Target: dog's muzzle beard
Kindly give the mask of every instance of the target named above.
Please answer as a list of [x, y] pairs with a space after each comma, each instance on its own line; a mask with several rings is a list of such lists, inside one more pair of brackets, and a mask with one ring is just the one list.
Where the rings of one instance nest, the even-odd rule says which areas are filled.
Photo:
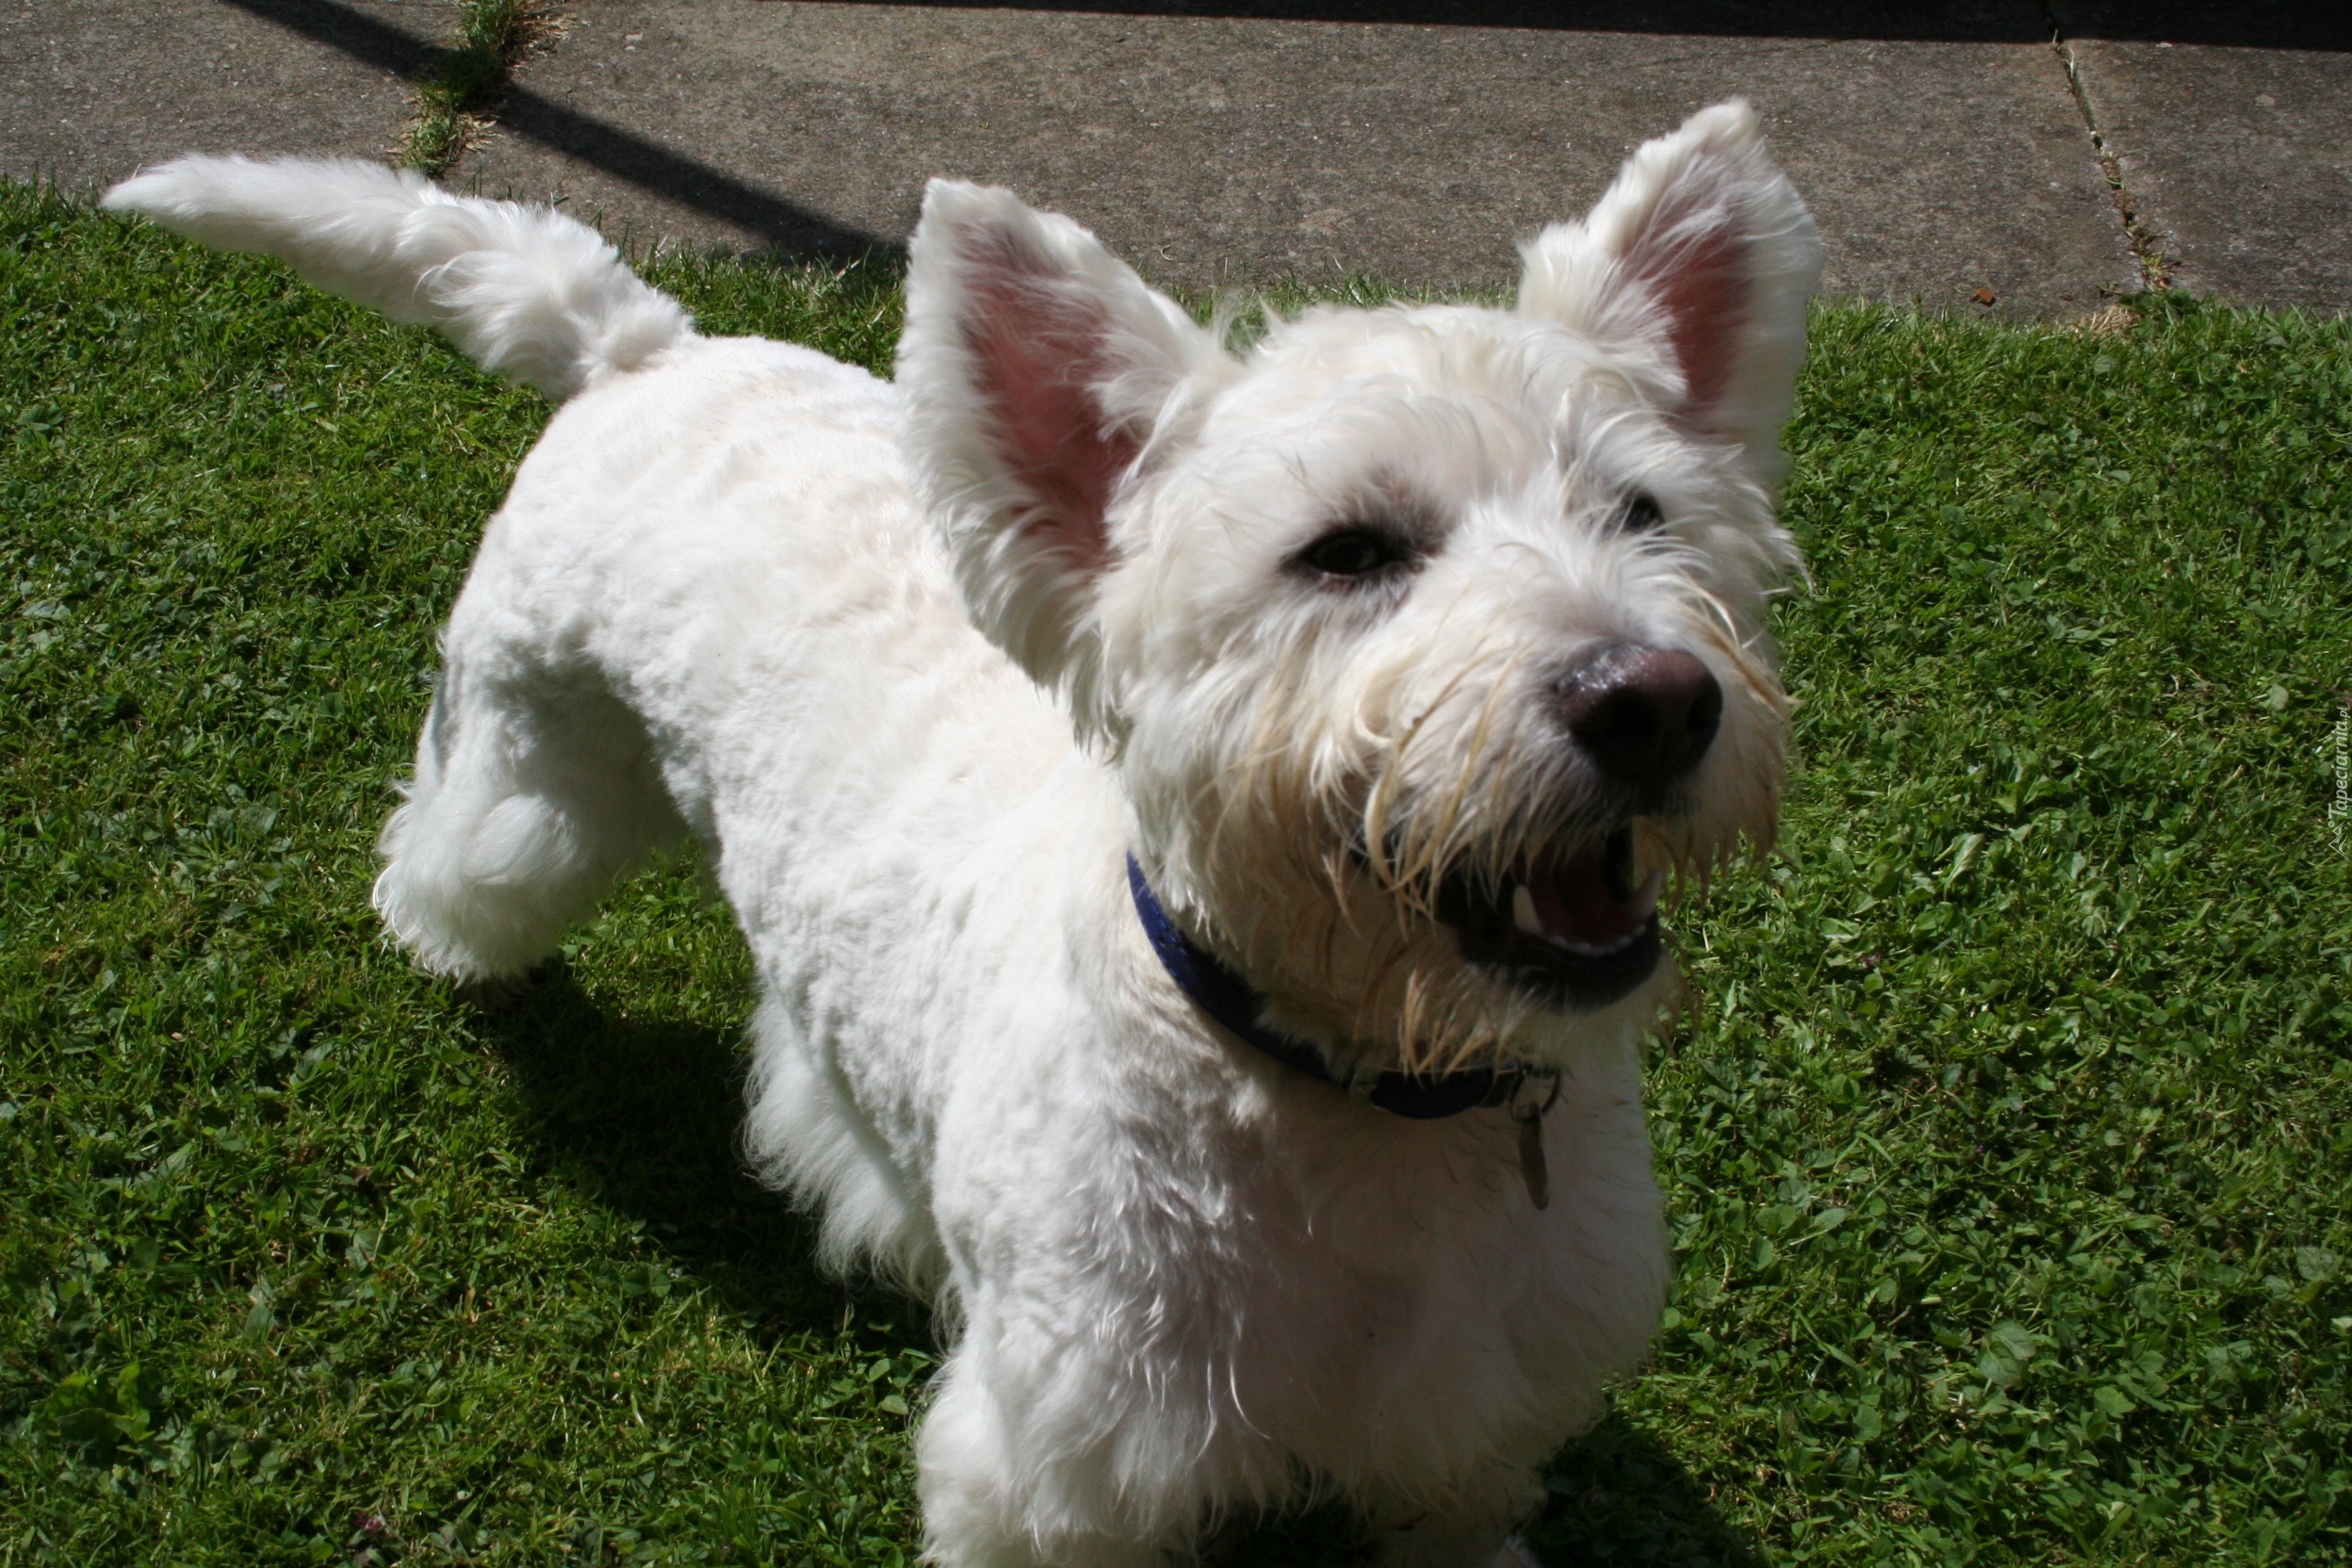
[[1435, 884], [1430, 912], [1455, 933], [1463, 961], [1497, 973], [1512, 988], [1555, 1007], [1580, 1010], [1602, 1008], [1633, 993], [1656, 972], [1664, 952], [1657, 908], [1664, 874], [1655, 867], [1642, 877], [1635, 854], [1635, 823], [1644, 819], [1661, 842], [1691, 816], [1690, 782], [1718, 733], [1724, 707], [1720, 686], [1705, 663], [1688, 652], [1611, 640], [1586, 648], [1550, 684], [1553, 710], [1585, 793], [1615, 803], [1588, 826], [1518, 854], [1500, 869], [1461, 862], [1446, 870]]

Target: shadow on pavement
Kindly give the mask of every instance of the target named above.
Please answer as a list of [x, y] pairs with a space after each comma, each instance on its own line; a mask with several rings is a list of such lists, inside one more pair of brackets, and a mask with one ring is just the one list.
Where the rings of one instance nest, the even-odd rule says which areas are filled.
[[712, 166], [671, 152], [643, 138], [571, 109], [523, 88], [511, 85], [499, 96], [496, 117], [500, 127], [581, 161], [641, 188], [757, 235], [760, 251], [786, 259], [823, 258], [839, 259], [869, 255], [904, 256], [905, 246], [834, 221], [747, 185]]
[[223, 0], [227, 4], [263, 20], [340, 51], [353, 58], [415, 81], [430, 75], [438, 66], [446, 51], [437, 44], [331, 0]]
[[[501, 128], [580, 160], [629, 184], [756, 234], [761, 249], [787, 259], [903, 253], [903, 246], [840, 223], [751, 186], [715, 167], [512, 84], [499, 96], [496, 116]], [[250, 14], [414, 81], [433, 74], [446, 53], [440, 46], [332, 0], [224, 0]]]

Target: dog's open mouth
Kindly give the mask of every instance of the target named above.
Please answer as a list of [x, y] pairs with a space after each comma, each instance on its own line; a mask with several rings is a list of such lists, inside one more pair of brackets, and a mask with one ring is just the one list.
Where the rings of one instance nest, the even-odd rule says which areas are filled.
[[1449, 876], [1440, 890], [1438, 917], [1456, 931], [1465, 959], [1505, 971], [1512, 982], [1560, 1005], [1591, 1009], [1615, 1002], [1638, 988], [1656, 969], [1663, 951], [1657, 910], [1663, 874], [1654, 871], [1637, 886], [1631, 829], [1621, 827], [1570, 853], [1549, 852], [1521, 861], [1499, 889], [1463, 873]]

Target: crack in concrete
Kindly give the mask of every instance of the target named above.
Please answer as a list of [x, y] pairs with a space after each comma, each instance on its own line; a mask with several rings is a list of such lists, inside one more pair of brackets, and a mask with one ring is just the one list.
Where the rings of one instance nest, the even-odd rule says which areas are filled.
[[2046, 4], [2043, 10], [2051, 29], [2051, 44], [2066, 74], [2069, 88], [2119, 216], [2145, 291], [2159, 292], [2171, 288], [2170, 264], [2156, 235], [2140, 218], [2116, 156], [2103, 134], [2086, 87], [2074, 48], [2053, 10]]
[[547, 0], [458, 0], [456, 33], [450, 44], [440, 49], [433, 71], [414, 80], [416, 110], [400, 147], [400, 163], [434, 178], [442, 176], [491, 126], [495, 106], [510, 83], [514, 68], [534, 50], [551, 46], [564, 26]]

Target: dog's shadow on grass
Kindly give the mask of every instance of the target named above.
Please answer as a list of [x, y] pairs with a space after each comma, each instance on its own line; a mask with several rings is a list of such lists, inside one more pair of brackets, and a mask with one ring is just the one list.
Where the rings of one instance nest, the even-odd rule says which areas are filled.
[[[1564, 1449], [1549, 1468], [1547, 1505], [1526, 1533], [1544, 1568], [1598, 1568], [1602, 1564], [1652, 1563], [1681, 1568], [1762, 1568], [1763, 1558], [1754, 1542], [1715, 1510], [1707, 1488], [1652, 1433], [1613, 1413], [1588, 1434]], [[1366, 1559], [1346, 1514], [1334, 1509], [1254, 1525], [1240, 1524], [1207, 1554], [1208, 1568], [1358, 1568]]]
[[849, 1316], [902, 1345], [932, 1348], [926, 1310], [895, 1292], [874, 1285], [845, 1285], [823, 1273], [814, 1260], [814, 1225], [783, 1197], [754, 1181], [741, 1153], [743, 1067], [741, 1027], [610, 1012], [558, 961], [544, 969], [529, 990], [480, 1017], [476, 1032], [504, 1061], [521, 1103], [525, 1126], [550, 1168], [587, 1198], [642, 1225], [645, 1238], [711, 1294], [717, 1304], [773, 1342], [804, 1331], [831, 1331]]
[[1764, 1560], [1754, 1541], [1716, 1511], [1710, 1489], [1650, 1431], [1614, 1413], [1556, 1458], [1547, 1477], [1552, 1494], [1544, 1516], [1527, 1533], [1549, 1568], [1578, 1568], [1585, 1564], [1633, 1562], [1687, 1565], [1691, 1568], [1759, 1568]]
[[[881, 1286], [844, 1286], [817, 1268], [811, 1221], [749, 1176], [740, 1152], [743, 1070], [740, 1027], [610, 1013], [558, 962], [528, 992], [481, 1019], [477, 1031], [507, 1065], [530, 1132], [551, 1168], [588, 1198], [643, 1225], [646, 1238], [766, 1340], [838, 1330], [849, 1316], [878, 1340], [933, 1348], [926, 1308]], [[1555, 1462], [1546, 1515], [1529, 1533], [1549, 1568], [1626, 1560], [1722, 1568], [1756, 1568], [1761, 1557], [1711, 1507], [1703, 1485], [1650, 1433], [1613, 1414]], [[1349, 1568], [1363, 1560], [1362, 1539], [1341, 1510], [1322, 1509], [1272, 1521], [1235, 1520], [1207, 1552], [1212, 1568]]]

